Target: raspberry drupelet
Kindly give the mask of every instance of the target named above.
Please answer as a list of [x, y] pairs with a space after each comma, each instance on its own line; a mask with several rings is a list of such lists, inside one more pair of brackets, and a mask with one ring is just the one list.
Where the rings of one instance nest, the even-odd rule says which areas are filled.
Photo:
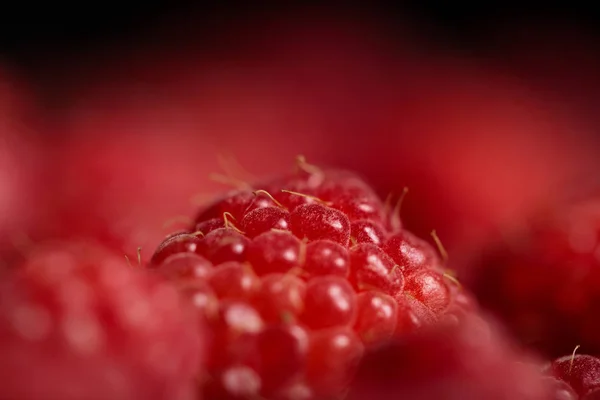
[[193, 287], [201, 288], [198, 310], [206, 319], [212, 339], [203, 390], [208, 398], [310, 399], [337, 396], [345, 390], [365, 350], [376, 346], [396, 335], [403, 335], [440, 320], [457, 319], [469, 312], [472, 303], [453, 278], [445, 274], [445, 265], [432, 245], [402, 229], [377, 195], [359, 176], [345, 171], [321, 169], [299, 159], [296, 171], [245, 190], [233, 191], [200, 211], [189, 231], [171, 236], [157, 249], [149, 267], [170, 277], [194, 297]]

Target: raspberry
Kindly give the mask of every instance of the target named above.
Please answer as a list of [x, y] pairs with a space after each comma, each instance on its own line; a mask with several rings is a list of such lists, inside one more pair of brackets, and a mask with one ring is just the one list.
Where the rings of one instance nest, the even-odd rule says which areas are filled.
[[218, 299], [215, 292], [206, 282], [196, 281], [189, 284], [180, 284], [179, 288], [184, 298], [188, 299], [203, 320], [208, 320], [213, 318], [217, 314], [219, 305]]
[[380, 245], [384, 242], [386, 233], [384, 228], [379, 223], [369, 220], [359, 220], [352, 223], [351, 228], [351, 237], [358, 243], [372, 243], [376, 245]]
[[211, 263], [203, 257], [200, 256], [194, 253], [183, 252], [179, 253], [175, 253], [170, 256], [165, 258], [162, 262], [160, 271], [165, 277], [173, 280], [195, 278], [203, 279], [208, 277], [213, 267]]
[[273, 323], [282, 322], [283, 318], [292, 319], [297, 319], [304, 309], [304, 301], [306, 294], [306, 283], [301, 279], [290, 274], [279, 274], [273, 274], [265, 275], [262, 279], [260, 291], [254, 299], [254, 303], [264, 320]]
[[361, 244], [353, 247], [350, 251], [351, 267], [351, 280], [358, 289], [363, 289], [375, 288], [386, 292], [394, 296], [402, 292], [405, 279], [402, 270], [383, 249], [373, 244]]
[[196, 232], [200, 232], [205, 235], [214, 230], [225, 227], [225, 222], [223, 218], [213, 218], [208, 220], [207, 220], [200, 223], [196, 225], [196, 229], [195, 230]]
[[424, 326], [429, 325], [436, 320], [436, 314], [421, 302], [408, 294], [404, 294], [394, 298], [397, 302], [399, 311], [397, 315], [398, 318], [395, 331], [401, 334], [415, 331]]
[[223, 263], [229, 261], [239, 261], [241, 262], [245, 260], [250, 240], [238, 231], [230, 228], [219, 228], [209, 233], [203, 238], [197, 251], [208, 259], [214, 264]]
[[[191, 263], [175, 279], [181, 287], [181, 280], [187, 280], [186, 290], [193, 295], [196, 281], [201, 288], [199, 312], [207, 319], [212, 336], [204, 394], [218, 398], [240, 398], [256, 396], [271, 399], [328, 398], [340, 395], [347, 387], [364, 351], [379, 345], [395, 336], [413, 332], [442, 319], [469, 314], [474, 307], [467, 294], [443, 273], [443, 264], [432, 246], [397, 226], [390, 228], [385, 207], [363, 180], [351, 172], [319, 169], [301, 160], [296, 172], [247, 189], [233, 192], [200, 211], [190, 231], [166, 239], [153, 258], [152, 269], [170, 275], [162, 270], [174, 271], [173, 259], [178, 252]], [[211, 293], [217, 297], [217, 311], [207, 310], [205, 304], [212, 303]]]
[[583, 399], [588, 399], [588, 395], [596, 390], [600, 390], [600, 359], [593, 356], [582, 354], [575, 354], [557, 358], [549, 365], [545, 368], [545, 372], [568, 385], [575, 393]]
[[350, 237], [350, 223], [348, 217], [341, 211], [319, 204], [307, 204], [296, 207], [290, 216], [290, 226], [292, 233], [301, 238], [306, 238], [309, 240], [327, 239], [341, 244], [347, 247]]
[[348, 400], [384, 399], [399, 398], [426, 400], [450, 399], [473, 400], [485, 399], [498, 400], [510, 399], [517, 400], [548, 400], [550, 390], [534, 359], [525, 356], [491, 325], [477, 317], [471, 317], [459, 324], [442, 324], [394, 340], [380, 347], [369, 350], [360, 363], [354, 380], [349, 391]]
[[334, 276], [323, 276], [313, 278], [308, 282], [306, 290], [302, 320], [305, 325], [313, 329], [322, 329], [330, 327], [350, 325], [356, 313], [356, 293], [348, 281], [342, 278]]
[[298, 265], [300, 255], [301, 243], [299, 239], [288, 232], [273, 231], [269, 231], [263, 233], [252, 240], [248, 250], [247, 259], [254, 267], [256, 272], [260, 275], [277, 272], [287, 272]]
[[169, 257], [175, 255], [187, 253], [195, 253], [201, 241], [197, 236], [186, 233], [179, 233], [170, 236], [162, 242], [152, 257], [151, 263], [155, 265], [161, 263]]
[[397, 325], [398, 305], [394, 298], [379, 291], [368, 291], [360, 293], [357, 297], [357, 315], [354, 327], [356, 331], [364, 342], [368, 344], [382, 342], [392, 337]]
[[176, 290], [156, 277], [127, 265], [123, 259], [94, 246], [82, 243], [59, 244], [39, 250], [11, 275], [4, 277], [0, 283], [0, 367], [3, 377], [3, 383], [0, 388], [0, 397], [23, 400], [44, 398], [63, 399], [190, 399], [193, 394], [201, 353], [201, 338], [196, 320], [185, 310]]
[[241, 229], [245, 232], [248, 237], [253, 238], [272, 229], [285, 230], [289, 229], [290, 215], [287, 210], [275, 207], [264, 207], [262, 208], [257, 208], [246, 214], [241, 222]]
[[364, 352], [364, 346], [360, 339], [350, 327], [337, 327], [315, 332], [311, 338], [307, 359], [306, 379], [316, 394], [329, 395], [340, 392], [348, 385], [352, 378], [355, 369]]
[[251, 299], [259, 289], [260, 285], [260, 281], [252, 269], [247, 264], [243, 264], [238, 262], [233, 261], [218, 265], [210, 276], [208, 282], [220, 299]]
[[426, 306], [435, 313], [442, 312], [448, 308], [451, 301], [450, 290], [444, 279], [443, 275], [427, 270], [412, 271], [406, 275], [405, 291], [417, 300], [422, 302]]
[[468, 283], [480, 300], [482, 304], [504, 321], [522, 342], [532, 346], [552, 358], [569, 353], [576, 343], [593, 354], [600, 352], [600, 322], [596, 313], [600, 305], [600, 260], [598, 251], [600, 243], [600, 203], [598, 198], [590, 197], [579, 201], [557, 207], [547, 213], [533, 217], [526, 229], [514, 232], [509, 241], [493, 243], [471, 267], [473, 273]]
[[442, 262], [431, 246], [426, 242], [412, 234], [411, 232], [405, 230], [395, 234], [388, 238], [383, 247], [396, 264], [404, 266], [407, 269], [414, 269], [423, 267], [428, 268], [437, 268]]
[[347, 248], [339, 244], [329, 240], [318, 240], [308, 243], [306, 249], [303, 270], [304, 273], [310, 276], [323, 275], [336, 275], [344, 277], [348, 277], [350, 260]]

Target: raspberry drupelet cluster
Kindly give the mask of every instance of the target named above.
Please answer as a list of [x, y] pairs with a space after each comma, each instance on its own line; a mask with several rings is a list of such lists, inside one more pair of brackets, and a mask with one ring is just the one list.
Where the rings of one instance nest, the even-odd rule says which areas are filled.
[[571, 355], [567, 355], [556, 359], [547, 365], [543, 370], [547, 376], [548, 386], [552, 388], [557, 400], [596, 400], [600, 399], [600, 358], [586, 354], [575, 354], [579, 346], [577, 346]]
[[202, 390], [209, 398], [243, 398], [306, 399], [336, 396], [345, 390], [356, 366], [365, 351], [395, 336], [409, 333], [439, 320], [458, 320], [475, 308], [474, 302], [447, 270], [443, 259], [432, 245], [401, 227], [398, 216], [399, 208], [386, 205], [361, 178], [351, 172], [317, 168], [300, 158], [294, 172], [257, 185], [247, 185], [228, 194], [201, 210], [188, 231], [175, 233], [166, 238], [153, 255], [149, 267], [172, 280], [192, 303], [206, 322], [209, 334], [209, 353]]

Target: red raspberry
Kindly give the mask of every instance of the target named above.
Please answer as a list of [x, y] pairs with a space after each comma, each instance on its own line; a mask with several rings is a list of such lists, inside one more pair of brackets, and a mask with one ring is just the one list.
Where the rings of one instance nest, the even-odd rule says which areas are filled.
[[521, 340], [553, 358], [569, 353], [576, 343], [593, 354], [600, 352], [600, 321], [597, 316], [600, 305], [600, 202], [597, 197], [557, 208], [548, 213], [532, 218], [526, 230], [517, 232], [507, 241], [495, 244], [472, 266], [473, 276], [468, 283], [483, 304], [504, 321]]
[[160, 280], [128, 265], [124, 259], [87, 244], [76, 243], [54, 246], [36, 253], [11, 275], [0, 280], [0, 366], [3, 382], [0, 386], [0, 398], [30, 400], [45, 398], [60, 399], [162, 399], [192, 399], [201, 353], [200, 336], [196, 319], [184, 309], [176, 290]]
[[[584, 400], [593, 398], [592, 393], [596, 391], [600, 391], [600, 359], [589, 355], [580, 354], [564, 356], [555, 360], [545, 368], [545, 372], [555, 378], [563, 382], [578, 395], [571, 398], [577, 399], [579, 395]], [[568, 391], [568, 389], [563, 390]]]
[[[154, 255], [151, 269], [173, 271], [173, 256], [185, 253], [190, 265], [176, 280], [188, 279], [191, 289], [196, 281], [202, 286], [200, 311], [208, 319], [213, 338], [208, 365], [208, 379], [204, 387], [205, 394], [217, 398], [244, 398], [259, 396], [270, 399], [323, 398], [339, 395], [347, 386], [364, 351], [398, 335], [414, 331], [444, 318], [467, 314], [472, 304], [453, 280], [444, 276], [440, 259], [431, 245], [407, 232], [390, 228], [384, 205], [362, 179], [349, 172], [320, 169], [300, 161], [297, 172], [222, 198], [199, 213], [190, 232], [167, 238]], [[207, 316], [207, 285], [216, 296], [219, 304], [216, 311]], [[213, 265], [204, 267], [206, 259]]]
[[401, 399], [430, 400], [448, 399], [473, 400], [548, 400], [550, 390], [534, 360], [524, 356], [504, 337], [497, 332], [494, 326], [477, 317], [471, 317], [458, 324], [441, 324], [411, 335], [400, 338], [367, 353], [359, 366], [354, 380], [349, 391], [348, 400], [380, 400], [396, 398]]

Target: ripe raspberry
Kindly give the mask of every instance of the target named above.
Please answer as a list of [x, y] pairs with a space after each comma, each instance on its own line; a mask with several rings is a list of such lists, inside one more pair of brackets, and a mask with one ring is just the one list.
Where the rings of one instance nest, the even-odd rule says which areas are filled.
[[600, 322], [597, 311], [600, 307], [600, 198], [590, 198], [558, 208], [532, 219], [530, 225], [522, 232], [518, 232], [508, 241], [496, 244], [483, 255], [471, 268], [475, 273], [468, 283], [483, 304], [504, 321], [521, 340], [553, 358], [569, 353], [576, 344], [594, 354], [600, 352]]
[[557, 358], [545, 368], [545, 372], [549, 375], [563, 383], [564, 390], [568, 392], [570, 387], [571, 394], [571, 398], [575, 399], [590, 400], [596, 396], [600, 390], [600, 359], [589, 355], [581, 354], [574, 354]]
[[[338, 395], [347, 387], [354, 369], [366, 348], [374, 347], [396, 335], [407, 334], [441, 319], [460, 318], [469, 312], [463, 304], [470, 304], [468, 298], [453, 280], [444, 276], [442, 262], [431, 245], [406, 231], [398, 230], [379, 198], [360, 178], [350, 172], [319, 169], [300, 160], [297, 171], [248, 190], [236, 190], [199, 212], [194, 228], [166, 239], [156, 252], [149, 267], [172, 276], [174, 256], [178, 258], [176, 281], [187, 281], [186, 287], [203, 286], [199, 310], [207, 320], [213, 337], [204, 394], [218, 398], [246, 398], [256, 396], [276, 399], [325, 398]], [[205, 303], [214, 293], [218, 302], [217, 311], [207, 316]], [[189, 268], [181, 267], [185, 255], [189, 255]], [[204, 267], [207, 259], [212, 266]]]
[[171, 286], [152, 276], [128, 266], [123, 259], [89, 244], [73, 243], [53, 246], [35, 253], [9, 276], [5, 276], [0, 282], [0, 366], [2, 373], [1, 399], [83, 399], [100, 400], [157, 399], [164, 400], [193, 398], [195, 381], [201, 354], [201, 346], [198, 321], [185, 311], [177, 293]]
[[441, 324], [395, 340], [381, 347], [369, 351], [362, 360], [349, 391], [348, 400], [380, 400], [396, 398], [401, 399], [430, 400], [479, 400], [483, 399], [498, 400], [547, 400], [550, 390], [534, 360], [524, 356], [501, 334], [479, 317], [469, 317], [460, 324]]

